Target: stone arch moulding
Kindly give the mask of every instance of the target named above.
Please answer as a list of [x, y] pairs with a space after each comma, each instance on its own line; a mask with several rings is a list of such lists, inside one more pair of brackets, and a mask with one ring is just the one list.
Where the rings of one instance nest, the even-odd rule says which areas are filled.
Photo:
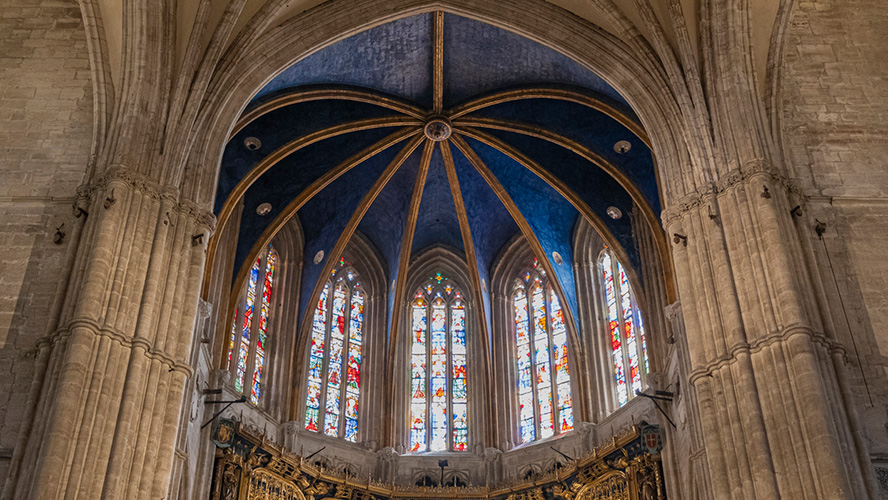
[[[622, 42], [598, 27], [556, 6], [540, 0], [517, 0], [506, 5], [494, 1], [474, 2], [470, 0], [398, 0], [382, 3], [377, 0], [332, 0], [291, 18], [246, 46], [230, 51], [212, 82], [207, 102], [194, 129], [195, 135], [188, 139], [193, 148], [189, 159], [171, 173], [171, 181], [182, 186], [182, 192], [202, 204], [210, 204], [214, 197], [221, 156], [227, 138], [252, 96], [266, 83], [286, 68], [313, 53], [348, 36], [397, 19], [435, 10], [441, 10], [497, 26], [547, 46], [571, 58], [603, 78], [627, 99], [649, 134], [663, 184], [664, 205], [697, 187], [696, 176], [683, 175], [681, 167], [690, 164], [690, 157], [680, 127], [670, 126], [683, 120], [678, 105], [661, 76], [649, 71], [627, 51]], [[242, 57], [246, 52], [265, 54], [262, 58]]]

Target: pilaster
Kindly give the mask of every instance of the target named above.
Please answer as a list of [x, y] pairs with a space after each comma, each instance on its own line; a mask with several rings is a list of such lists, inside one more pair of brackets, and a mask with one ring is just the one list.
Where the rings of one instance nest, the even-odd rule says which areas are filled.
[[791, 218], [793, 200], [799, 197], [798, 190], [765, 161], [755, 160], [723, 175], [711, 188], [688, 195], [663, 213], [664, 226], [674, 243], [673, 252], [686, 328], [691, 381], [696, 391], [714, 497], [721, 498], [763, 499], [768, 498], [864, 498], [866, 493], [853, 440], [847, 434], [852, 422], [841, 398], [839, 385], [841, 366], [831, 361], [845, 350], [823, 333]]
[[23, 436], [2, 498], [160, 498], [166, 494], [185, 380], [192, 374], [189, 358], [206, 242], [214, 227], [214, 216], [195, 205], [179, 199], [178, 193], [122, 165], [115, 165], [84, 189], [76, 208], [83, 223], [70, 262], [70, 276], [61, 276], [59, 305], [50, 312], [52, 329], [40, 343], [39, 368], [35, 374], [33, 397], [28, 410], [36, 416], [34, 424]]

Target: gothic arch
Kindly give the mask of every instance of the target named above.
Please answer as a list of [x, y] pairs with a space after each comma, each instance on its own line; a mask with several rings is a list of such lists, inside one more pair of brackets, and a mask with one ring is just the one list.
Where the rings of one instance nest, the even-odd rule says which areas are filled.
[[[433, 10], [442, 10], [489, 23], [546, 45], [566, 55], [599, 75], [625, 96], [649, 132], [662, 173], [664, 195], [668, 201], [696, 188], [696, 169], [678, 169], [691, 161], [684, 140], [670, 124], [679, 123], [681, 118], [678, 106], [661, 77], [650, 72], [628, 52], [623, 44], [610, 34], [550, 4], [535, 0], [519, 0], [506, 7], [496, 2], [400, 0], [381, 8], [375, 0], [350, 1], [334, 0], [293, 17], [266, 35], [233, 47], [211, 84], [208, 102], [195, 130], [204, 131], [191, 142], [196, 147], [187, 170], [171, 173], [183, 186], [183, 192], [204, 204], [213, 199], [221, 151], [231, 129], [252, 95], [276, 74], [307, 55], [344, 37], [396, 19]], [[264, 58], [244, 58], [245, 53], [262, 53]]]
[[[495, 333], [492, 344], [494, 392], [492, 410], [498, 423], [499, 438], [498, 445], [501, 449], [508, 450], [521, 443], [518, 433], [518, 420], [515, 410], [517, 403], [515, 388], [517, 377], [514, 314], [512, 308], [512, 289], [520, 270], [527, 267], [534, 259], [533, 251], [521, 236], [517, 235], [504, 248], [494, 262], [490, 288], [493, 329]], [[572, 374], [571, 378], [574, 421], [574, 425], [581, 421], [588, 421], [591, 409], [586, 385], [582, 379]], [[585, 356], [579, 333], [572, 325], [582, 328], [578, 317], [572, 321], [564, 321], [567, 329], [569, 366], [575, 367], [570, 371], [577, 373], [585, 371], [581, 365]], [[562, 304], [566, 303], [556, 287], [552, 287]], [[572, 315], [570, 308], [564, 307], [562, 312], [566, 315]]]
[[[381, 423], [369, 415], [379, 415], [385, 411], [378, 395], [383, 393], [385, 381], [381, 369], [384, 365], [386, 312], [387, 300], [384, 265], [370, 242], [361, 233], [354, 233], [341, 257], [358, 273], [365, 294], [364, 311], [363, 355], [361, 363], [361, 397], [358, 416], [359, 426], [358, 442], [373, 450], [380, 439]], [[289, 420], [297, 422], [297, 428], [304, 428], [306, 405], [305, 401], [309, 350], [308, 349], [311, 336], [311, 321], [300, 320], [293, 350], [295, 360], [290, 375], [292, 390]], [[303, 317], [310, 317], [314, 307], [307, 307], [303, 313]], [[334, 260], [341, 256], [330, 256]], [[297, 308], [294, 303], [294, 316]]]
[[[412, 326], [408, 316], [408, 307], [413, 299], [413, 293], [427, 282], [434, 273], [441, 272], [463, 292], [463, 298], [467, 308], [466, 323], [468, 403], [469, 441], [469, 452], [480, 453], [491, 439], [490, 434], [489, 389], [487, 382], [490, 373], [489, 354], [485, 350], [485, 344], [480, 337], [483, 331], [478, 311], [483, 305], [477, 302], [468, 268], [462, 258], [450, 249], [436, 246], [420, 254], [409, 266], [405, 289], [408, 293], [400, 304], [395, 304], [392, 313], [402, 315], [401, 328], [408, 329]], [[397, 337], [397, 344], [391, 347], [394, 379], [390, 381], [392, 393], [391, 418], [392, 445], [402, 453], [408, 449], [409, 382], [409, 341], [412, 336], [404, 334]]]

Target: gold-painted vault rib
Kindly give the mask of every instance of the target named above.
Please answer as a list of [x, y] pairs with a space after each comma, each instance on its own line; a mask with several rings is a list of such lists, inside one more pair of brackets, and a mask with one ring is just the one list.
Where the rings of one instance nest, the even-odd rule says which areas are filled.
[[262, 116], [278, 109], [288, 106], [305, 102], [321, 100], [343, 100], [359, 102], [376, 105], [421, 120], [425, 118], [427, 112], [418, 106], [375, 91], [360, 89], [336, 88], [313, 88], [298, 91], [281, 96], [264, 103], [246, 112], [238, 119], [229, 135], [229, 140], [251, 123]]
[[[227, 315], [232, 312], [237, 299], [236, 291], [241, 283], [245, 280], [251, 265], [265, 246], [271, 241], [274, 236], [307, 202], [341, 176], [368, 159], [399, 142], [410, 137], [414, 137], [410, 144], [418, 143], [423, 137], [418, 135], [422, 129], [402, 129], [354, 155], [325, 173], [304, 190], [292, 201], [288, 205], [263, 232], [251, 249], [246, 259], [242, 264], [233, 284], [232, 297], [228, 305]], [[205, 274], [206, 280], [210, 275], [210, 268], [208, 265]]]
[[[394, 374], [393, 362], [397, 348], [399, 336], [401, 316], [398, 312], [405, 295], [404, 291], [406, 284], [413, 240], [425, 185], [434, 147], [434, 141], [426, 140], [424, 147], [419, 169], [412, 194], [400, 250], [398, 274], [393, 298], [394, 309], [391, 313], [390, 333], [385, 366], [385, 371], [388, 380], [393, 380]], [[390, 421], [384, 430], [386, 442], [391, 442], [394, 432], [395, 422]], [[387, 384], [385, 397], [388, 404], [393, 404], [393, 384]]]
[[[538, 176], [569, 201], [593, 226], [608, 244], [612, 246], [620, 262], [629, 262], [626, 252], [603, 222], [581, 198], [563, 181], [543, 167], [513, 147], [501, 140], [472, 127], [472, 125], [518, 133], [546, 140], [565, 148], [599, 167], [614, 178], [629, 194], [642, 213], [654, 236], [663, 269], [667, 297], [670, 303], [676, 301], [671, 253], [658, 219], [650, 205], [636, 185], [612, 164], [588, 148], [560, 135], [518, 123], [484, 119], [484, 120], [462, 120], [460, 132], [502, 152]], [[629, 267], [634, 286], [643, 289], [634, 270]]]
[[466, 115], [484, 108], [507, 102], [529, 99], [552, 99], [568, 101], [583, 105], [603, 113], [612, 118], [628, 129], [650, 148], [651, 146], [650, 140], [645, 130], [636, 120], [607, 102], [593, 96], [572, 90], [543, 87], [530, 87], [532, 88], [513, 89], [484, 96], [462, 104], [450, 109], [447, 113], [451, 120], [456, 120]]
[[[548, 275], [552, 277], [550, 282], [562, 303], [566, 303], [563, 289], [560, 282], [535, 233], [526, 219], [505, 189], [493, 173], [462, 137], [455, 132], [450, 139], [464, 155], [493, 191], [509, 213], [520, 230], [528, 244]], [[572, 312], [568, 307], [566, 316], [569, 326], [568, 330], [571, 336], [571, 342], [575, 345], [580, 345], [577, 335], [577, 324]]]

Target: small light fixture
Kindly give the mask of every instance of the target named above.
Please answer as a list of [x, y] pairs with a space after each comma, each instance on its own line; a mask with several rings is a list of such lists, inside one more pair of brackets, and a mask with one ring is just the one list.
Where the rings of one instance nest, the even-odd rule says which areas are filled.
[[246, 148], [252, 151], [256, 151], [262, 147], [262, 142], [258, 138], [250, 136], [244, 139], [244, 144]]
[[631, 143], [625, 140], [621, 140], [614, 144], [614, 150], [619, 154], [623, 154], [628, 153], [631, 149]]
[[269, 202], [265, 202], [259, 205], [258, 205], [256, 209], [256, 213], [260, 216], [264, 216], [268, 215], [271, 211], [272, 210], [272, 206]]
[[619, 219], [623, 216], [622, 211], [618, 208], [614, 206], [609, 206], [606, 210], [607, 215], [611, 218], [615, 220]]
[[313, 260], [314, 264], [320, 264], [320, 263], [323, 259], [325, 254], [323, 250], [319, 250], [315, 255]]
[[563, 259], [561, 255], [561, 254], [556, 251], [553, 251], [552, 256], [554, 261], [557, 265], [561, 265], [563, 263]]

